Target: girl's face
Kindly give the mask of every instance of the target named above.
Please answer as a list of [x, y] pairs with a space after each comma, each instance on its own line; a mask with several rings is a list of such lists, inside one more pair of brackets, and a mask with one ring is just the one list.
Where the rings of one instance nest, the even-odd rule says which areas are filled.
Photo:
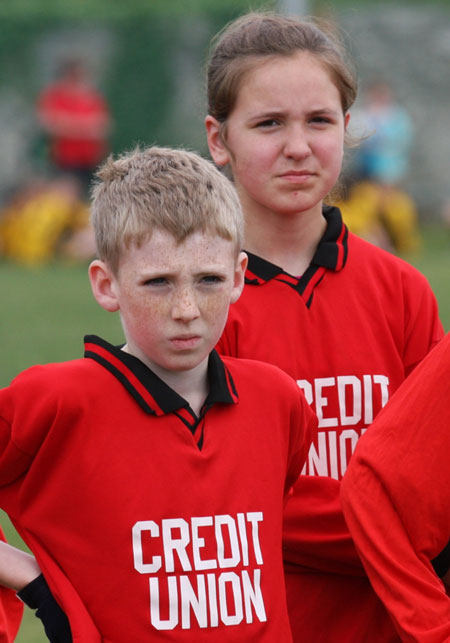
[[341, 170], [345, 131], [349, 116], [343, 114], [339, 91], [325, 67], [312, 55], [306, 52], [300, 52], [288, 57], [279, 56], [270, 58], [257, 65], [242, 78], [236, 104], [226, 123], [226, 132], [223, 141], [218, 121], [210, 115], [206, 120], [208, 143], [212, 157], [218, 165], [230, 164], [243, 207], [246, 213], [268, 211], [283, 215], [315, 210], [321, 214], [322, 200], [334, 186]]

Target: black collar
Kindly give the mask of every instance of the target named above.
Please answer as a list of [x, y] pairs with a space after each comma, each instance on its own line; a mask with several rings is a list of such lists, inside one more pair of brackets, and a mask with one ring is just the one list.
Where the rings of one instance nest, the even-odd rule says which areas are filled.
[[[296, 280], [301, 281], [305, 276], [308, 281], [319, 266], [335, 271], [340, 271], [346, 263], [348, 251], [347, 244], [348, 232], [338, 208], [333, 206], [324, 206], [323, 214], [327, 222], [327, 227], [318, 245], [309, 267], [303, 276]], [[246, 276], [246, 282], [255, 285], [259, 285], [281, 275], [289, 275], [282, 268], [254, 254], [247, 252], [249, 260]]]
[[[113, 346], [106, 341], [94, 335], [86, 335], [84, 339], [85, 343], [85, 357], [93, 359], [112, 373], [123, 385], [139, 404], [145, 412], [155, 415], [161, 415], [189, 408], [189, 403], [172, 389], [142, 362], [138, 358], [123, 351], [120, 346]], [[208, 375], [210, 390], [203, 409], [206, 410], [216, 403], [232, 404], [237, 402], [238, 396], [231, 376], [218, 354], [214, 349], [209, 356], [208, 367]]]

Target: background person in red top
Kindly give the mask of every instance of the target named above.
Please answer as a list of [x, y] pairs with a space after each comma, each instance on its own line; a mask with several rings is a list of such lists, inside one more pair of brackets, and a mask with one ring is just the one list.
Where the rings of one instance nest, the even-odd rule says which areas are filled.
[[81, 60], [71, 59], [62, 64], [57, 80], [43, 89], [37, 101], [37, 113], [39, 122], [47, 138], [49, 159], [54, 169], [76, 175], [80, 180], [85, 193], [95, 169], [108, 153], [108, 138], [111, 126], [111, 118], [108, 106], [104, 98], [91, 82], [87, 68]]
[[338, 208], [323, 205], [340, 174], [351, 107], [356, 96], [357, 81], [338, 36], [333, 31], [321, 29], [315, 22], [269, 14], [251, 13], [230, 24], [214, 41], [208, 68], [208, 113], [206, 124], [209, 149], [217, 165], [230, 168], [245, 215], [245, 249], [249, 257], [245, 289], [239, 301], [233, 305], [218, 349], [224, 354], [267, 361], [281, 367], [295, 379], [318, 416], [318, 431], [311, 446], [304, 473], [289, 500], [285, 514], [284, 538], [288, 608], [295, 642], [307, 643], [384, 643], [398, 640], [393, 624], [366, 577], [346, 527], [339, 500], [340, 482], [357, 442], [392, 394], [443, 335], [435, 298], [425, 278], [409, 264], [347, 232]]

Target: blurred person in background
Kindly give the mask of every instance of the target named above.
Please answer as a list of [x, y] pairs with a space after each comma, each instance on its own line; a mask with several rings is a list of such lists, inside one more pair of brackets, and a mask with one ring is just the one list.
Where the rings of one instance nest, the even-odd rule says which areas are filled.
[[42, 90], [37, 101], [37, 117], [47, 142], [48, 158], [51, 167], [59, 172], [69, 173], [77, 177], [81, 184], [84, 195], [86, 196], [92, 176], [97, 166], [106, 156], [109, 150], [108, 139], [111, 129], [112, 119], [106, 100], [92, 83], [87, 67], [81, 60], [73, 58], [66, 61], [61, 65], [57, 79]]
[[421, 242], [418, 226], [418, 214], [414, 201], [405, 190], [404, 183], [410, 168], [410, 155], [414, 139], [414, 127], [409, 113], [395, 98], [391, 86], [382, 80], [369, 85], [362, 110], [355, 113], [355, 119], [363, 135], [353, 162], [346, 198], [340, 204], [345, 222], [353, 232], [386, 249], [400, 253], [418, 250]]
[[[31, 266], [39, 265], [58, 257], [90, 260], [95, 254], [92, 230], [90, 226], [87, 200], [91, 179], [99, 163], [103, 161], [109, 150], [108, 139], [112, 122], [109, 108], [104, 98], [91, 82], [87, 66], [80, 59], [70, 58], [61, 65], [57, 79], [42, 89], [37, 101], [37, 115], [40, 126], [39, 138], [44, 140], [45, 166], [39, 175], [27, 180], [15, 190], [0, 212], [0, 253], [3, 257]], [[37, 143], [36, 148], [42, 148], [42, 143]]]
[[52, 178], [36, 177], [28, 181], [15, 192], [0, 211], [0, 255], [6, 259], [32, 267], [47, 263], [56, 258], [70, 260], [91, 260], [95, 254], [95, 245], [93, 232], [89, 218], [89, 208], [83, 197], [78, 177], [69, 174], [63, 174]]

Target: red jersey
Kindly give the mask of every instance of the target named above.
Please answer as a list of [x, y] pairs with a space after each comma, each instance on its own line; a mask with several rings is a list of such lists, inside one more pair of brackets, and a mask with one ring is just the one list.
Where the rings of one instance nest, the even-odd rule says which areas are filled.
[[41, 119], [51, 131], [55, 129], [54, 133], [50, 135], [50, 151], [52, 159], [58, 167], [70, 169], [91, 169], [98, 165], [103, 159], [107, 152], [107, 142], [105, 136], [105, 125], [109, 118], [109, 111], [103, 97], [93, 88], [89, 86], [78, 86], [72, 87], [68, 82], [56, 82], [45, 89], [39, 98], [37, 109]]
[[272, 366], [247, 360], [221, 359], [213, 350], [208, 367], [210, 391], [199, 418], [184, 400], [136, 358], [91, 335], [86, 338], [85, 359], [27, 369], [0, 393], [0, 502], [38, 561], [56, 599], [68, 615], [75, 643], [142, 641], [291, 641], [284, 589], [282, 553], [282, 522], [283, 500], [305, 461], [307, 438], [315, 430], [316, 418], [291, 378]]
[[447, 335], [400, 388], [390, 403], [377, 418], [370, 430], [360, 443], [342, 485], [342, 501], [348, 523], [374, 588], [390, 612], [402, 641], [425, 643], [442, 643], [450, 641], [450, 600], [429, 561], [443, 549], [450, 539], [450, 376], [450, 335]]
[[340, 481], [359, 438], [404, 379], [443, 336], [435, 298], [424, 276], [407, 263], [348, 232], [336, 207], [325, 207], [327, 227], [309, 267], [301, 278], [293, 277], [274, 264], [250, 253], [244, 293], [230, 308], [229, 318], [218, 348], [222, 354], [261, 360], [276, 364], [296, 380], [318, 417], [318, 431], [310, 448], [302, 479], [291, 496], [286, 509], [284, 535], [285, 561], [296, 565], [287, 567], [287, 595], [294, 640], [301, 643], [340, 641], [382, 643], [397, 639], [391, 622], [365, 576], [360, 563], [344, 521], [339, 500]]

